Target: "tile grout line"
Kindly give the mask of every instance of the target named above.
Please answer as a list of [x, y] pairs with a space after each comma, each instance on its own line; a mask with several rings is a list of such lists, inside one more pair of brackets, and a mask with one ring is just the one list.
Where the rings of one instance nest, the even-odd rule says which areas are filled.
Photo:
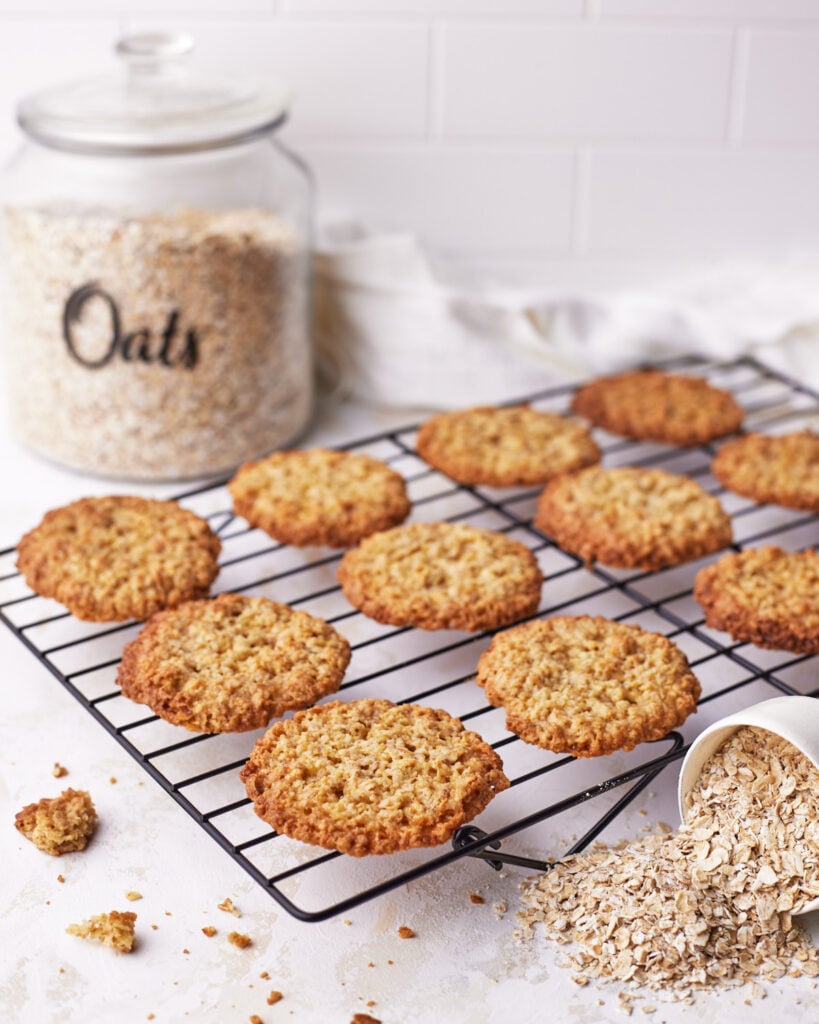
[[586, 252], [588, 241], [591, 212], [590, 205], [590, 184], [592, 152], [589, 144], [579, 145], [575, 153], [569, 253], [574, 256], [583, 256]]
[[735, 148], [741, 145], [744, 134], [750, 54], [750, 29], [746, 26], [741, 26], [735, 31], [730, 70], [730, 79], [725, 139], [728, 148]]
[[445, 24], [433, 18], [428, 24], [427, 39], [426, 109], [427, 127], [426, 135], [428, 142], [439, 141], [443, 136], [444, 93], [443, 85], [444, 43]]

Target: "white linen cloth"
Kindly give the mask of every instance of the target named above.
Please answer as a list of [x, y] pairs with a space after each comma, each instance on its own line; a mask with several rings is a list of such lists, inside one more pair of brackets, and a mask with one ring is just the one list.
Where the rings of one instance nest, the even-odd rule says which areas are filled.
[[453, 287], [440, 281], [418, 240], [410, 233], [370, 234], [353, 224], [325, 228], [314, 259], [315, 279], [314, 333], [321, 362], [343, 393], [382, 406], [446, 408], [510, 398], [534, 391], [560, 376], [577, 378], [682, 354], [695, 354], [724, 361], [747, 353], [819, 389], [819, 254], [796, 254], [778, 262], [752, 261], [710, 267], [647, 293], [621, 292], [604, 295], [550, 293], [547, 288]]

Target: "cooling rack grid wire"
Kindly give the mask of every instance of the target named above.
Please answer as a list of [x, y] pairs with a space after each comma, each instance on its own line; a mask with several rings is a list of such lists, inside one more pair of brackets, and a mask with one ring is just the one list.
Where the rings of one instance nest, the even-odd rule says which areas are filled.
[[[506, 731], [504, 711], [490, 707], [473, 679], [478, 656], [488, 646], [490, 635], [382, 626], [350, 608], [334, 579], [341, 552], [282, 546], [233, 515], [224, 480], [179, 494], [180, 503], [206, 517], [222, 539], [221, 571], [214, 590], [262, 595], [302, 608], [331, 622], [350, 639], [354, 654], [339, 698], [373, 696], [445, 708], [498, 749], [512, 787], [495, 798], [474, 825], [460, 830], [449, 847], [359, 859], [324, 851], [275, 834], [254, 812], [237, 775], [259, 733], [201, 736], [170, 725], [122, 696], [114, 680], [122, 648], [140, 629], [138, 622], [113, 625], [80, 623], [57, 604], [31, 593], [16, 570], [14, 548], [0, 551], [0, 616], [11, 631], [201, 827], [288, 912], [303, 921], [322, 921], [467, 856], [481, 857], [496, 869], [504, 863], [535, 867], [567, 853], [565, 836], [572, 835], [572, 849], [582, 849], [613, 822], [635, 796], [656, 779], [670, 791], [676, 782], [674, 767], [692, 739], [711, 722], [736, 709], [779, 694], [819, 694], [819, 659], [741, 645], [706, 627], [691, 590], [696, 571], [717, 555], [656, 573], [585, 567], [530, 525], [540, 487], [500, 489], [459, 486], [425, 464], [414, 452], [415, 425], [366, 438], [344, 447], [383, 459], [406, 477], [416, 521], [453, 520], [498, 530], [526, 544], [536, 554], [545, 577], [538, 617], [554, 614], [599, 614], [669, 635], [684, 651], [703, 688], [697, 714], [667, 738], [607, 757], [577, 760], [527, 745]], [[733, 520], [735, 550], [770, 542], [792, 551], [817, 544], [819, 516], [753, 503], [719, 487], [708, 470], [718, 442], [689, 449], [629, 441], [595, 430], [605, 465], [653, 466], [688, 475], [719, 496]], [[748, 359], [726, 365], [679, 358], [665, 367], [699, 373], [734, 394], [746, 411], [745, 429], [777, 434], [819, 425], [819, 394]], [[536, 408], [565, 413], [575, 385], [565, 385], [525, 398]]]

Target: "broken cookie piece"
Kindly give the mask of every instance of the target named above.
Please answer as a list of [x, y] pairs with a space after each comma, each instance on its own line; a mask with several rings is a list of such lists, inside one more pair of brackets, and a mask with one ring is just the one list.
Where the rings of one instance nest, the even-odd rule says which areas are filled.
[[131, 953], [134, 947], [134, 932], [137, 915], [132, 912], [121, 912], [114, 910], [109, 913], [105, 913], [93, 916], [80, 924], [70, 924], [65, 930], [70, 934], [100, 942], [122, 953]]
[[15, 827], [39, 849], [54, 856], [84, 850], [96, 827], [97, 814], [88, 791], [68, 788], [55, 798], [43, 798], [38, 802], [27, 805], [15, 815]]

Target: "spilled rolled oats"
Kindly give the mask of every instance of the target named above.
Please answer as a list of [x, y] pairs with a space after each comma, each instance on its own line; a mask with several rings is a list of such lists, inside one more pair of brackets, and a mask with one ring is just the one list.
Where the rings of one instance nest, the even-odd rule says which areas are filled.
[[7, 208], [3, 222], [8, 280], [6, 329], [13, 423], [20, 440], [52, 459], [81, 470], [131, 478], [174, 478], [224, 470], [291, 440], [305, 425], [311, 405], [311, 361], [307, 340], [307, 254], [295, 231], [273, 213], [259, 209], [211, 210], [187, 209], [142, 215], [60, 208]]
[[601, 845], [564, 861], [524, 885], [521, 916], [525, 936], [541, 923], [547, 937], [563, 945], [574, 944], [567, 959], [577, 978], [627, 984], [629, 989], [666, 990], [668, 998], [689, 1001], [696, 990], [751, 983], [751, 996], [765, 995], [759, 981], [772, 981], [786, 974], [819, 976], [819, 953], [793, 915], [819, 895], [819, 771], [794, 747], [778, 736], [745, 726], [733, 734], [707, 761], [696, 786], [687, 798], [687, 821], [673, 835], [663, 831], [611, 849]]

